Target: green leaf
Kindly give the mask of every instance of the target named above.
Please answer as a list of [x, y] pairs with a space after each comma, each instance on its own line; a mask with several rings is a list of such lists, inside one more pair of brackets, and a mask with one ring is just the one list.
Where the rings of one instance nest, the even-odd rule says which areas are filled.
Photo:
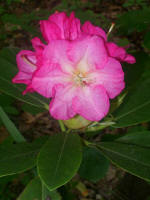
[[41, 200], [42, 198], [42, 191], [41, 193], [42, 188], [41, 190], [42, 187], [40, 179], [37, 177], [31, 181], [24, 190], [21, 194], [17, 199], [18, 200]]
[[146, 9], [138, 10], [133, 10], [125, 13], [118, 17], [117, 23], [119, 30], [120, 33], [126, 34], [130, 34], [135, 31], [136, 31], [140, 32], [148, 28], [150, 24], [150, 8], [144, 8]]
[[150, 107], [150, 94], [149, 90], [150, 86], [150, 80], [148, 80], [141, 83], [141, 82], [132, 90], [129, 93], [124, 99], [124, 101], [121, 105], [116, 111], [113, 115], [116, 121], [116, 124], [113, 125], [113, 127], [124, 127], [138, 124], [144, 122], [150, 121], [150, 111], [149, 113]]
[[90, 181], [96, 182], [98, 181], [105, 176], [108, 170], [109, 164], [109, 163], [108, 159], [105, 158], [98, 149], [90, 147], [85, 147], [83, 153], [83, 158], [79, 171], [79, 173], [81, 177], [89, 180]]
[[5, 112], [4, 111], [2, 107], [0, 105], [0, 118], [4, 124], [10, 134], [16, 142], [24, 142], [25, 140], [25, 139], [18, 130], [14, 124], [9, 118]]
[[17, 199], [18, 200], [47, 200], [47, 197], [50, 197], [51, 199], [52, 200], [61, 200], [61, 198], [60, 194], [56, 191], [51, 191], [53, 192], [48, 191], [46, 187], [44, 186], [43, 185], [40, 180], [39, 177], [37, 177], [33, 179], [27, 186]]
[[[16, 75], [18, 71], [17, 66], [14, 62], [16, 55], [14, 52], [16, 52], [16, 51], [9, 48], [5, 49], [0, 52], [0, 90], [1, 91], [6, 94], [18, 99], [19, 100], [29, 104], [38, 108], [38, 107], [43, 108], [43, 110], [47, 109], [49, 100], [35, 93], [29, 93], [23, 96], [22, 94], [23, 90], [24, 92], [25, 86], [21, 84], [13, 84], [12, 82], [12, 78]], [[10, 56], [7, 59], [6, 55]]]
[[98, 146], [98, 147], [102, 153], [114, 163], [125, 170], [132, 174], [148, 181], [150, 180], [150, 132], [144, 132], [140, 133], [131, 133], [120, 138], [112, 142], [101, 142]]
[[40, 177], [49, 190], [53, 190], [65, 184], [66, 183], [74, 176], [78, 169], [80, 165], [82, 156], [81, 147], [80, 137], [76, 134], [65, 134], [61, 133], [50, 137], [49, 141], [45, 144], [39, 154], [38, 159], [38, 172]]
[[40, 138], [35, 141], [32, 143], [23, 143], [4, 145], [0, 146], [0, 177], [8, 175], [10, 175], [22, 172], [31, 168], [35, 166], [36, 164], [36, 160], [38, 152], [39, 154], [40, 149], [42, 146], [46, 141], [47, 137], [45, 138]]

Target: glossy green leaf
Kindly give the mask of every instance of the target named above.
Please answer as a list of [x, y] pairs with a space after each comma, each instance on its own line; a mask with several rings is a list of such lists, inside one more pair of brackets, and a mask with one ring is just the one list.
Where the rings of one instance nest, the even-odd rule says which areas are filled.
[[40, 177], [37, 177], [33, 179], [27, 186], [17, 199], [18, 200], [45, 200], [49, 197], [52, 200], [61, 200], [61, 198], [60, 194], [56, 191], [51, 191], [53, 192], [48, 191], [46, 187], [42, 184], [39, 178]]
[[109, 163], [108, 159], [105, 158], [98, 149], [90, 147], [85, 147], [83, 153], [83, 158], [79, 171], [79, 173], [81, 177], [89, 180], [90, 181], [96, 182], [98, 181], [105, 176], [108, 170], [109, 164]]
[[37, 177], [31, 181], [24, 190], [21, 194], [17, 199], [18, 200], [36, 200], [34, 199], [38, 200], [42, 200], [42, 191], [41, 193], [42, 189], [42, 185], [40, 179]]
[[76, 134], [65, 134], [61, 133], [50, 137], [49, 141], [44, 145], [39, 154], [38, 159], [38, 172], [40, 177], [44, 183], [50, 189], [48, 190], [53, 190], [63, 185], [69, 181], [75, 174], [80, 166], [82, 155], [80, 137]]
[[[7, 49], [2, 50], [0, 53], [0, 91], [1, 91], [6, 94], [18, 99], [19, 100], [29, 104], [38, 108], [38, 107], [43, 108], [44, 111], [48, 106], [48, 104], [49, 100], [35, 93], [29, 93], [25, 95], [22, 95], [23, 90], [24, 92], [25, 86], [21, 84], [13, 84], [12, 82], [12, 78], [17, 74], [18, 70], [14, 60], [16, 56], [16, 55], [14, 52], [17, 52], [14, 49], [7, 48]], [[7, 54], [10, 57], [6, 57]], [[13, 53], [13, 49], [14, 51]]]
[[45, 138], [40, 138], [32, 143], [21, 143], [15, 144], [1, 145], [0, 148], [0, 177], [8, 175], [10, 175], [22, 172], [31, 168], [35, 166], [36, 164], [36, 160], [38, 152], [39, 154], [40, 149], [42, 146], [46, 141], [47, 137]]
[[25, 140], [25, 138], [24, 138], [16, 127], [14, 123], [12, 122], [4, 111], [2, 107], [0, 105], [0, 118], [4, 124], [10, 134], [16, 142], [24, 142]]
[[130, 91], [126, 97], [125, 96], [124, 101], [121, 105], [116, 111], [113, 115], [116, 122], [117, 123], [112, 126], [117, 127], [124, 127], [138, 124], [144, 122], [150, 121], [150, 94], [149, 90], [150, 86], [150, 80], [147, 81], [141, 82], [134, 88], [134, 89]]
[[114, 163], [122, 168], [132, 174], [148, 181], [150, 180], [150, 132], [144, 132], [140, 133], [131, 133], [124, 136], [112, 142], [101, 142], [98, 146], [98, 147], [102, 153]]

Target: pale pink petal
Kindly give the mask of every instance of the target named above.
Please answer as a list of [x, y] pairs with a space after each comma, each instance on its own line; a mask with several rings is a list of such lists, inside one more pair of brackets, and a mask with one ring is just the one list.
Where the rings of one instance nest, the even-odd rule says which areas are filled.
[[81, 33], [80, 26], [80, 20], [76, 18], [75, 17], [74, 13], [73, 11], [70, 15], [70, 16], [66, 21], [65, 19], [64, 28], [65, 39], [72, 40], [74, 40], [80, 37]]
[[87, 34], [91, 35], [95, 35], [100, 36], [106, 41], [107, 40], [107, 36], [104, 30], [97, 26], [92, 25], [91, 22], [87, 21], [83, 24], [82, 29], [82, 31]]
[[55, 64], [59, 64], [59, 65], [61, 69], [64, 73], [71, 73], [73, 70], [73, 66], [71, 61], [69, 61], [67, 53], [69, 48], [70, 48], [69, 45], [69, 41], [65, 40], [53, 40], [55, 41], [51, 41], [45, 49], [43, 55], [44, 55], [43, 59], [45, 59], [43, 60], [50, 63], [50, 64], [54, 63]]
[[55, 86], [56, 85], [60, 84], [65, 85], [67, 81], [68, 83], [68, 76], [64, 73], [61, 70], [59, 66], [60, 65], [55, 64], [51, 64], [51, 66], [48, 62], [47, 65], [45, 62], [45, 65], [39, 68], [34, 75], [33, 79], [32, 80], [32, 87], [35, 91], [44, 96], [48, 98], [55, 96], [53, 90]]
[[98, 121], [105, 117], [109, 110], [109, 99], [107, 94], [104, 88], [101, 86], [89, 87], [85, 86], [80, 88], [79, 87], [78, 94], [73, 100], [73, 107], [74, 111], [83, 117], [88, 120], [94, 121]]
[[56, 119], [63, 120], [67, 120], [75, 116], [76, 113], [74, 111], [72, 107], [72, 99], [74, 98], [75, 94], [75, 88], [68, 84], [67, 87], [62, 87], [64, 86], [59, 85], [55, 87], [56, 92], [55, 96], [51, 102], [50, 105], [50, 112], [52, 116]]
[[40, 23], [40, 28], [43, 36], [46, 41], [49, 42], [52, 40], [61, 39], [61, 31], [59, 27], [54, 23], [48, 20], [41, 20]]
[[71, 44], [70, 42], [70, 47], [68, 51], [68, 58], [73, 62], [77, 64], [78, 63], [77, 67], [81, 70], [84, 71], [90, 71], [94, 69], [99, 69], [103, 68], [103, 67], [107, 61], [108, 57], [107, 51], [105, 47], [105, 45], [103, 39], [97, 36], [87, 36], [89, 37], [82, 38], [72, 42]]
[[18, 74], [14, 77], [12, 81], [15, 83], [20, 83], [29, 84], [32, 78], [33, 74], [36, 69], [37, 68], [35, 64], [36, 64], [36, 57], [34, 52], [26, 50], [23, 50], [18, 53], [16, 58], [17, 62], [17, 67], [18, 65], [19, 70]]
[[124, 73], [122, 69], [121, 65], [117, 60], [113, 58], [109, 58], [108, 62], [107, 63], [103, 69], [96, 71], [98, 72], [91, 73], [91, 76], [95, 81], [96, 86], [98, 84], [99, 84], [103, 85], [107, 92], [110, 98], [113, 98], [117, 96], [123, 90], [125, 86], [124, 79]]
[[128, 54], [127, 53], [125, 49], [116, 45], [115, 43], [109, 42], [110, 43], [106, 43], [106, 47], [107, 45], [108, 52], [110, 56], [115, 58], [119, 60], [119, 61], [126, 62], [130, 63], [131, 64], [135, 63], [135, 58], [132, 56]]

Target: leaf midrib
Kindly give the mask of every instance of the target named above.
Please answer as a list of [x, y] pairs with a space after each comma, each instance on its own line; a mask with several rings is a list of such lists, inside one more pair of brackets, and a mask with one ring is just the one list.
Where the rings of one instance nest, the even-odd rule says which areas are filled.
[[137, 108], [132, 109], [128, 112], [123, 114], [118, 117], [115, 118], [115, 120], [118, 120], [124, 117], [129, 114], [133, 113], [135, 111], [139, 110], [150, 103], [150, 101], [149, 101], [145, 103], [136, 107]]
[[56, 166], [53, 177], [52, 178], [52, 185], [53, 185], [55, 181], [55, 177], [56, 177], [60, 162], [61, 162], [61, 160], [65, 146], [67, 140], [68, 134], [65, 134], [64, 141], [62, 146], [60, 150], [60, 154], [58, 156], [57, 163], [56, 161]]
[[22, 153], [18, 155], [18, 154], [14, 156], [10, 155], [11, 157], [9, 160], [9, 157], [2, 159], [0, 159], [0, 162], [3, 162], [14, 159], [19, 157], [22, 156], [22, 157], [28, 155], [35, 153], [39, 153], [37, 152], [41, 149], [37, 149], [29, 152], [23, 153]]
[[148, 165], [144, 163], [142, 163], [136, 160], [137, 159], [132, 159], [126, 155], [122, 154], [121, 154], [118, 152], [108, 149], [107, 148], [100, 145], [99, 148], [103, 149], [112, 153], [120, 156], [121, 157], [125, 158], [131, 161], [133, 161], [142, 165], [146, 167], [149, 167], [150, 169], [150, 164]]

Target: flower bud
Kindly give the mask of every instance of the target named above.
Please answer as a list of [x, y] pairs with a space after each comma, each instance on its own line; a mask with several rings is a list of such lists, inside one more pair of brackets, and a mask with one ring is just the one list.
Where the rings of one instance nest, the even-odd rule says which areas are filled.
[[85, 128], [86, 127], [92, 123], [94, 122], [87, 120], [81, 116], [80, 115], [76, 115], [75, 117], [68, 120], [63, 120], [63, 122], [68, 128], [73, 129], [78, 129]]

